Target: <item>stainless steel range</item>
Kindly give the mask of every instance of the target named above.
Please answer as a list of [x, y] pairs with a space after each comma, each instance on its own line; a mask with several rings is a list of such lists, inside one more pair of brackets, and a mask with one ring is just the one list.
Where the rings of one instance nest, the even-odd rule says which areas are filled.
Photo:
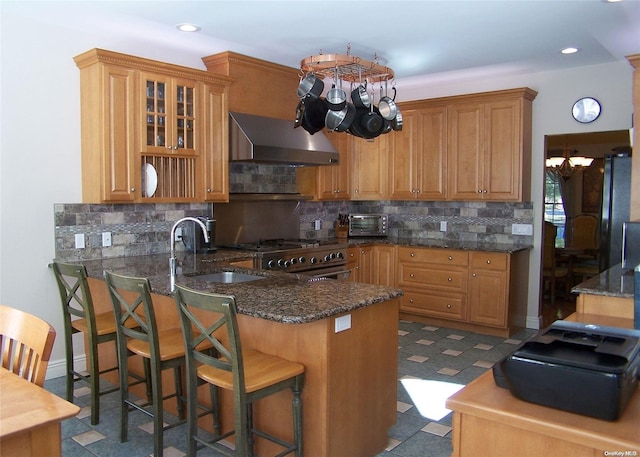
[[351, 271], [346, 268], [346, 247], [331, 241], [307, 240], [266, 240], [253, 243], [241, 243], [223, 247], [229, 249], [236, 249], [257, 253], [255, 267], [259, 269], [275, 271], [282, 271], [303, 274], [311, 277], [342, 278], [348, 277]]
[[247, 199], [215, 206], [216, 230], [216, 247], [242, 250], [256, 253], [254, 268], [275, 271], [283, 271], [316, 277], [342, 278], [348, 276], [346, 250], [345, 245], [332, 240], [300, 239], [299, 206], [298, 201], [254, 201]]

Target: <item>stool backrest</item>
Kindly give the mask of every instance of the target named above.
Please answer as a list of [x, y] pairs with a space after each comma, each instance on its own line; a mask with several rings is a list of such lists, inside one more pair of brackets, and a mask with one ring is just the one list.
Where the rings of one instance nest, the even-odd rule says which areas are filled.
[[[96, 326], [95, 313], [91, 294], [87, 279], [87, 273], [85, 265], [54, 261], [50, 266], [53, 270], [58, 288], [61, 303], [63, 311], [63, 318], [66, 335], [73, 335], [72, 320], [72, 316], [79, 318], [85, 319], [88, 331], [88, 336], [90, 340], [96, 335]], [[89, 344], [93, 347], [92, 340]]]
[[[114, 310], [116, 321], [118, 347], [123, 357], [121, 360], [126, 360], [126, 344], [127, 338], [143, 341], [149, 344], [152, 362], [159, 359], [155, 356], [160, 353], [156, 319], [151, 296], [151, 289], [148, 279], [144, 278], [123, 276], [105, 270], [105, 278], [109, 294]], [[130, 319], [134, 320], [138, 326], [132, 327], [124, 324]]]
[[[195, 377], [195, 371], [198, 364], [205, 364], [229, 372], [234, 386], [234, 396], [236, 396], [236, 405], [244, 403], [244, 399], [240, 400], [239, 395], [245, 391], [244, 369], [240, 338], [237, 322], [235, 297], [231, 296], [199, 292], [176, 284], [175, 298], [178, 308], [185, 344], [186, 364], [190, 380], [192, 373]], [[207, 312], [207, 323], [214, 319], [212, 324], [205, 324], [199, 316], [203, 315], [202, 311]], [[209, 350], [212, 345], [215, 351]]]
[[55, 329], [45, 321], [36, 316], [8, 306], [0, 305], [0, 349], [2, 357], [2, 367], [31, 382], [42, 387], [44, 384], [46, 372], [56, 335]]

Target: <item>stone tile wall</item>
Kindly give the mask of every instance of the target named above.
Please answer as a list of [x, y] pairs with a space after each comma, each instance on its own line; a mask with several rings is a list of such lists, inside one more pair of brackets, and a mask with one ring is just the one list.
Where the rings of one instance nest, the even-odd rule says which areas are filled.
[[[204, 203], [162, 204], [71, 204], [60, 203], [54, 205], [55, 234], [55, 253], [57, 260], [75, 260], [133, 256], [169, 252], [170, 248], [169, 242], [171, 229], [176, 220], [188, 216], [206, 216], [210, 214], [210, 205]], [[102, 232], [111, 232], [112, 247], [102, 247]], [[75, 234], [84, 234], [85, 249], [75, 249]]]

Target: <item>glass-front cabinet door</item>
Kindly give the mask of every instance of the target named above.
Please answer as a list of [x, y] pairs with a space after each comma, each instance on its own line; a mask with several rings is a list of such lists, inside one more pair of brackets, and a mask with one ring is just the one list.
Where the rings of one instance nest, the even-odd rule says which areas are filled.
[[142, 98], [144, 110], [142, 134], [140, 136], [143, 198], [163, 199], [170, 200], [195, 198], [199, 182], [197, 172], [199, 157], [199, 127], [198, 85], [196, 81], [149, 73], [141, 73]]

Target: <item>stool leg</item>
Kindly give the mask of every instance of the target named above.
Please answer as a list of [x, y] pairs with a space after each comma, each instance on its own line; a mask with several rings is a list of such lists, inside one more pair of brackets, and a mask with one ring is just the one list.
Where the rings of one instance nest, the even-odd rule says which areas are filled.
[[74, 378], [75, 380], [74, 369], [74, 364], [73, 357], [74, 359], [73, 348], [73, 343], [71, 339], [66, 339], [65, 344], [66, 342], [66, 400], [69, 402], [73, 402]]
[[254, 442], [253, 437], [253, 403], [248, 403], [246, 408], [247, 422], [247, 457], [253, 457], [254, 453], [253, 452], [253, 446]]
[[143, 363], [144, 373], [146, 388], [146, 393], [147, 401], [152, 402], [152, 380], [150, 364], [150, 360], [146, 358], [143, 358]]
[[302, 426], [302, 405], [301, 398], [302, 380], [300, 377], [296, 377], [296, 381], [294, 387], [292, 388], [293, 396], [292, 404], [293, 412], [294, 440], [296, 447], [296, 457], [302, 457], [303, 453]]
[[221, 434], [221, 428], [219, 412], [219, 402], [218, 387], [212, 384], [209, 384], [210, 392], [211, 406], [211, 410], [213, 417], [213, 422], [214, 436], [218, 438]]
[[182, 375], [181, 366], [179, 366], [174, 368], [175, 389], [176, 393], [177, 407], [178, 415], [180, 419], [185, 419], [185, 415], [184, 392], [182, 386]]
[[152, 360], [151, 364], [152, 386], [153, 409], [154, 429], [154, 456], [163, 456], [163, 401], [161, 373], [159, 372], [159, 368]]
[[91, 424], [95, 425], [99, 423], [100, 398], [100, 390], [99, 367], [97, 348], [97, 347], [91, 347], [91, 354], [89, 354], [90, 360], [90, 367], [89, 372], [90, 378], [91, 400]]

